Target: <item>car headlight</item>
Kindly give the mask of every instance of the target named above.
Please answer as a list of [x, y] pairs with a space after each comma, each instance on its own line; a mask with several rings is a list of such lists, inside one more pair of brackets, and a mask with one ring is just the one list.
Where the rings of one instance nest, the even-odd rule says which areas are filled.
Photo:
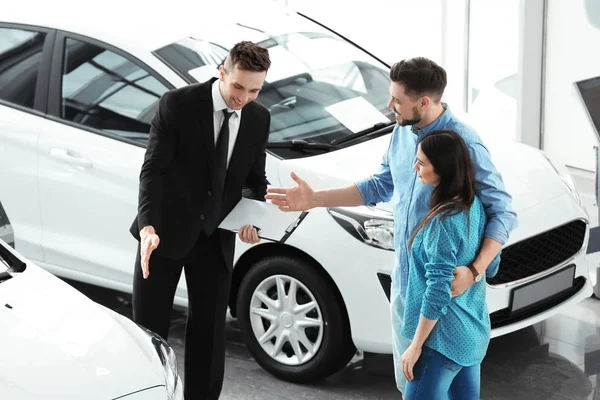
[[545, 157], [561, 179], [578, 203], [578, 204], [582, 205], [582, 203], [580, 195], [573, 178], [567, 167], [564, 164], [552, 161], [548, 155], [544, 153]]
[[332, 217], [351, 235], [369, 245], [386, 250], [394, 251], [394, 220], [391, 212], [385, 211], [364, 206], [348, 208], [344, 207], [328, 208], [327, 210]]
[[164, 371], [165, 382], [165, 386], [167, 394], [166, 400], [175, 400], [179, 398], [178, 389], [178, 382], [179, 378], [176, 357], [174, 350], [171, 347], [161, 336], [140, 326], [149, 336], [152, 345], [156, 351]]

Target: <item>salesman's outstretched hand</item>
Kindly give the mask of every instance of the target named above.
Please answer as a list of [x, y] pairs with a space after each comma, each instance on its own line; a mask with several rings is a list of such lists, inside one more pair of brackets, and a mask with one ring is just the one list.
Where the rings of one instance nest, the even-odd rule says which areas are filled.
[[140, 238], [141, 236], [140, 245], [141, 266], [143, 273], [144, 280], [149, 276], [149, 261], [152, 251], [158, 247], [160, 241], [159, 237], [155, 232], [153, 227], [147, 226], [140, 231]]
[[281, 211], [305, 211], [315, 207], [315, 192], [307, 183], [292, 172], [291, 175], [292, 179], [297, 183], [297, 186], [290, 188], [268, 188], [265, 198], [271, 201], [274, 205], [278, 206]]

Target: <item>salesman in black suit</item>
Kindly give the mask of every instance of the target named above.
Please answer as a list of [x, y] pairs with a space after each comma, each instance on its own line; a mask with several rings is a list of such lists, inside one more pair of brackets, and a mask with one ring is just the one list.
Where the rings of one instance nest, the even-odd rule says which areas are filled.
[[[249, 189], [256, 199], [264, 199], [267, 183], [265, 172], [266, 147], [270, 128], [270, 113], [252, 100], [258, 96], [270, 65], [269, 51], [250, 42], [240, 42], [231, 49], [218, 78], [167, 92], [162, 97], [151, 126], [148, 144], [140, 176], [138, 214], [130, 230], [139, 242], [133, 282], [133, 316], [135, 321], [165, 338], [168, 334], [174, 295], [183, 267], [187, 284], [189, 304], [185, 341], [185, 364], [184, 391], [186, 400], [217, 400], [223, 385], [225, 349], [225, 324], [234, 254], [235, 234], [217, 229], [218, 225], [240, 200], [243, 188]], [[239, 232], [240, 239], [247, 243], [259, 242], [255, 227], [244, 225]]]

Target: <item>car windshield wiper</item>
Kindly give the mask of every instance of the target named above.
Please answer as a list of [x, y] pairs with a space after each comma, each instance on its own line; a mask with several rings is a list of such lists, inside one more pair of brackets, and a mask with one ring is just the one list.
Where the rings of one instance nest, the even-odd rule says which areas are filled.
[[388, 123], [378, 123], [364, 130], [341, 138], [333, 141], [330, 143], [320, 143], [307, 141], [303, 139], [295, 139], [287, 141], [273, 142], [268, 143], [267, 148], [292, 148], [316, 150], [323, 150], [328, 151], [336, 147], [341, 144], [363, 137], [373, 135], [373, 136], [388, 133], [388, 128], [395, 124], [395, 122], [390, 122]]
[[374, 136], [387, 133], [389, 127], [395, 125], [395, 122], [391, 122], [384, 123], [378, 123], [369, 128], [366, 129], [341, 138], [336, 140], [331, 143], [332, 146], [335, 146], [364, 137], [369, 136]]
[[267, 148], [293, 148], [304, 149], [319, 150], [323, 150], [330, 151], [334, 146], [333, 144], [325, 143], [319, 143], [311, 142], [301, 139], [295, 139], [290, 141], [274, 142], [268, 143]]

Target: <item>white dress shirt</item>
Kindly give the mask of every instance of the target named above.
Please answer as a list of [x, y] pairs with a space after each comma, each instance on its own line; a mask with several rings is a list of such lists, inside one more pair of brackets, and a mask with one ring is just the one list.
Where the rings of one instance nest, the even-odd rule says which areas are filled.
[[229, 166], [230, 159], [234, 148], [238, 133], [242, 110], [234, 110], [228, 107], [220, 92], [219, 85], [220, 80], [218, 79], [212, 85], [213, 112], [214, 140], [215, 146], [216, 146], [221, 127], [224, 119], [223, 109], [227, 109], [228, 112], [235, 112], [229, 119], [229, 142], [227, 160], [227, 166]]

